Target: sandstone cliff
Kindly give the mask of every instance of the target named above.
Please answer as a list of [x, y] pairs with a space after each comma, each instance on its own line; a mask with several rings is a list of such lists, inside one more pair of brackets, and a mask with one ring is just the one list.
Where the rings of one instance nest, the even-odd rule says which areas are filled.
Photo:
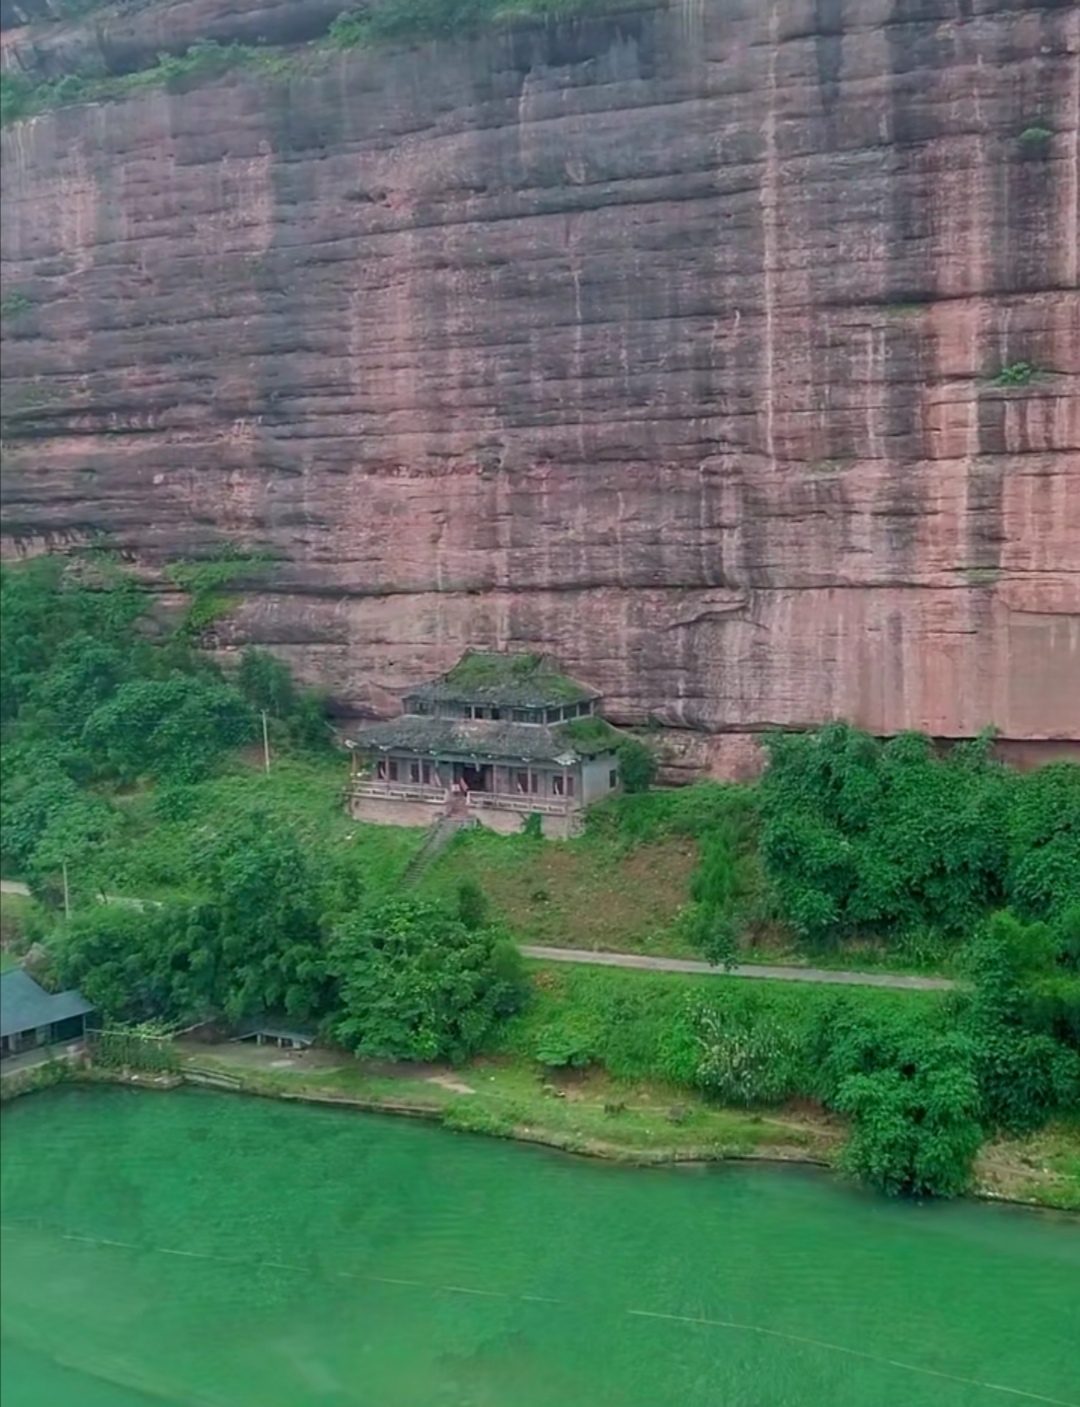
[[[543, 648], [604, 691], [616, 718], [677, 727], [691, 758], [737, 769], [758, 731], [843, 716], [882, 734], [910, 727], [958, 737], [995, 723], [1016, 744], [1080, 739], [1080, 297], [1078, 291], [1080, 9], [1044, 0], [690, 0], [682, 4], [514, 27], [391, 51], [295, 52], [296, 61], [17, 120], [3, 130], [3, 530], [8, 553], [80, 541], [102, 532], [148, 564], [232, 541], [281, 559], [220, 633], [272, 646], [357, 711], [392, 708], [392, 690], [448, 667], [465, 645]], [[73, 70], [129, 73], [201, 37], [300, 44], [321, 33], [337, 6], [180, 0], [69, 23], [37, 23], [47, 0], [4, 3], [4, 64], [40, 77]]]

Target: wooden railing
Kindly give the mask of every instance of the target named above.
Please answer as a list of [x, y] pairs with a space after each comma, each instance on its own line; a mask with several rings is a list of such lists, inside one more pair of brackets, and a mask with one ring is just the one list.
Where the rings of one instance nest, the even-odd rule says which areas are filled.
[[574, 798], [543, 797], [506, 793], [483, 793], [475, 792], [470, 794], [470, 808], [492, 807], [502, 810], [508, 810], [528, 815], [534, 813], [553, 815], [563, 815], [575, 809]]
[[[512, 811], [524, 815], [535, 813], [549, 815], [565, 815], [577, 809], [574, 797], [543, 797], [510, 793], [472, 791], [468, 795], [468, 810], [487, 808]], [[367, 779], [360, 779], [351, 784], [349, 794], [354, 798], [365, 798], [441, 803], [448, 799], [448, 794], [443, 788], [416, 784]]]
[[400, 783], [369, 779], [353, 781], [350, 787], [350, 794], [354, 797], [373, 797], [382, 799], [409, 800], [441, 803], [447, 800], [446, 788], [416, 783]]

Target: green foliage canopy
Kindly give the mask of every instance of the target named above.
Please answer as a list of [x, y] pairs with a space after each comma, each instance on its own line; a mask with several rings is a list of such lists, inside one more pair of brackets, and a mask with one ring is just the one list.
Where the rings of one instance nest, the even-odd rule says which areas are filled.
[[1030, 774], [1015, 772], [993, 760], [989, 735], [939, 754], [926, 737], [908, 733], [882, 743], [841, 723], [807, 735], [778, 735], [769, 742], [769, 765], [761, 786], [761, 854], [782, 915], [811, 943], [828, 943], [867, 933], [890, 938], [931, 930], [956, 943], [963, 942], [992, 911], [1012, 905], [1020, 917], [1049, 919], [1080, 899], [1080, 767], [1057, 763]]
[[521, 1006], [525, 993], [519, 953], [497, 927], [469, 927], [451, 907], [413, 898], [397, 898], [366, 909], [340, 925], [334, 943], [333, 966], [340, 983], [342, 1015], [334, 1027], [337, 1038], [358, 1054], [409, 1060], [450, 1060], [459, 1063], [488, 1044], [498, 1024]]

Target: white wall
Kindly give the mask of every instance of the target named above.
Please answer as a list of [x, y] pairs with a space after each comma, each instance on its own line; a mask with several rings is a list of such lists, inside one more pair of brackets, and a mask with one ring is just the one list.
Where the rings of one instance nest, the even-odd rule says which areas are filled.
[[617, 770], [617, 760], [613, 754], [606, 754], [582, 762], [582, 803], [587, 805], [609, 794], [612, 789], [609, 782], [610, 773]]

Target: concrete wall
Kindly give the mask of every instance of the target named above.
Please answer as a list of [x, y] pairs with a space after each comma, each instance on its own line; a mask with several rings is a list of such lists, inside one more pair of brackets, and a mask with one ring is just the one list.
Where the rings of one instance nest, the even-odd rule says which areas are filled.
[[584, 762], [581, 767], [582, 779], [582, 803], [587, 805], [609, 794], [612, 789], [610, 785], [610, 773], [617, 768], [617, 760], [613, 755], [609, 754], [593, 758]]
[[350, 813], [354, 819], [373, 824], [425, 827], [432, 825], [442, 814], [444, 807], [443, 800], [430, 803], [373, 797], [353, 797], [350, 803]]
[[[524, 827], [528, 818], [525, 814], [477, 804], [476, 793], [469, 807], [470, 817], [487, 828], [501, 834], [519, 834]], [[549, 839], [567, 839], [580, 833], [583, 826], [583, 819], [579, 811], [555, 815], [541, 814], [541, 827], [543, 835]]]
[[[371, 824], [429, 828], [443, 814], [444, 806], [441, 801], [430, 803], [371, 797], [355, 797], [350, 801], [349, 812], [354, 819]], [[474, 793], [468, 813], [472, 820], [500, 834], [518, 834], [528, 818], [523, 813], [485, 806], [478, 801], [479, 793]], [[566, 815], [542, 815], [542, 832], [548, 839], [566, 839], [581, 832], [583, 821], [579, 813], [572, 812]]]

